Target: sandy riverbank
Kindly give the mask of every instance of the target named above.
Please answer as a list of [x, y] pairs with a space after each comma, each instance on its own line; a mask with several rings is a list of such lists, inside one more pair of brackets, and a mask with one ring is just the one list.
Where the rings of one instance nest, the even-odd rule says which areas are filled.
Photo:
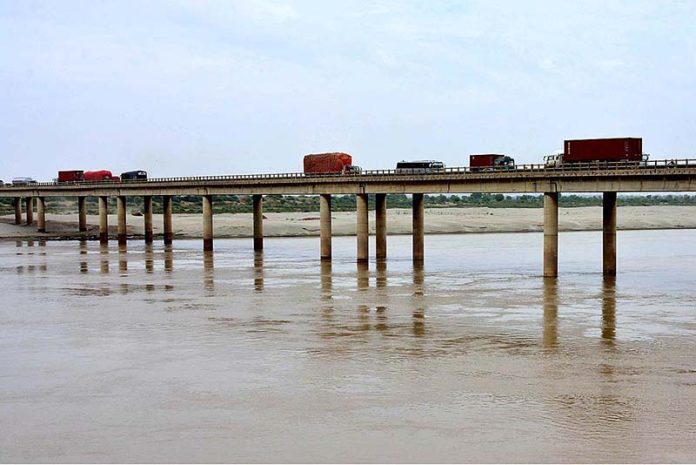
[[[426, 210], [425, 220], [426, 234], [498, 232], [524, 232], [541, 231], [543, 227], [543, 210], [539, 208], [531, 209], [448, 208]], [[619, 208], [618, 229], [673, 229], [696, 228], [696, 206], [652, 206], [648, 207], [623, 207]], [[267, 237], [317, 236], [319, 232], [319, 212], [299, 213], [265, 213], [264, 232]], [[65, 215], [47, 214], [47, 233], [40, 234], [32, 227], [13, 225], [14, 215], [0, 216], [0, 238], [45, 237], [79, 237], [77, 230], [77, 215]], [[560, 208], [559, 224], [561, 231], [601, 230], [602, 207]], [[250, 237], [252, 233], [252, 214], [217, 214], [214, 218], [215, 237]], [[201, 214], [175, 214], [173, 221], [176, 236], [183, 238], [199, 238], [202, 233]], [[388, 234], [409, 234], [411, 230], [411, 211], [407, 209], [389, 209], [388, 214]], [[332, 215], [333, 235], [355, 235], [355, 212], [336, 212]], [[128, 214], [128, 235], [143, 235], [143, 218]], [[89, 231], [85, 234], [93, 236], [98, 232], [98, 216], [91, 214], [88, 218]], [[162, 234], [162, 215], [155, 215], [154, 220], [155, 234]], [[117, 220], [115, 215], [109, 215], [110, 232], [115, 234]], [[374, 233], [374, 212], [370, 212], [370, 231]]]

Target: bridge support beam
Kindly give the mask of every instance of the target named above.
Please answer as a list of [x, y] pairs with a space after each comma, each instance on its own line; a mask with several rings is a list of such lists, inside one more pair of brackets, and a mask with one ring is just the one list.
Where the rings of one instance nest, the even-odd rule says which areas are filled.
[[100, 218], [99, 223], [99, 238], [101, 244], [108, 244], [108, 197], [104, 196], [99, 196], [99, 214]]
[[255, 251], [263, 251], [263, 196], [258, 194], [252, 196], [253, 204], [253, 245]]
[[213, 203], [211, 195], [206, 195], [202, 197], [203, 215], [203, 247], [204, 251], [213, 251]]
[[603, 272], [604, 276], [616, 276], [616, 238], [617, 216], [617, 192], [603, 192]]
[[27, 226], [33, 224], [33, 197], [25, 197], [26, 222]]
[[163, 218], [164, 240], [164, 244], [168, 245], [172, 244], [173, 240], [173, 234], [172, 211], [172, 196], [166, 195], [162, 196], [163, 204]]
[[46, 233], [46, 220], [45, 213], [46, 205], [44, 197], [37, 197], [37, 231], [40, 233]]
[[152, 244], [154, 235], [153, 232], [153, 222], [152, 213], [153, 207], [152, 196], [144, 196], [143, 199], [144, 206], [143, 210], [144, 224], [144, 239], [146, 244]]
[[424, 260], [424, 194], [421, 193], [417, 194], [413, 193], [412, 206], [413, 216], [412, 220], [413, 226], [412, 240], [413, 250], [413, 259], [414, 263], [422, 263]]
[[320, 194], [320, 252], [322, 260], [330, 260], [332, 255], [332, 236], [331, 213], [331, 194]]
[[126, 210], [126, 196], [117, 196], [117, 237], [119, 245], [125, 245], [127, 242], [127, 233]]
[[387, 255], [387, 211], [386, 194], [376, 194], [375, 198], [376, 236], [376, 259], [381, 260], [386, 259]]
[[78, 214], [79, 232], [85, 232], [87, 229], [87, 216], [86, 201], [86, 197], [78, 197]]
[[356, 194], [356, 209], [357, 223], [356, 227], [357, 237], [357, 261], [363, 263], [369, 262], [369, 228], [368, 205], [368, 194]]
[[558, 277], [558, 204], [559, 194], [555, 192], [544, 194], [544, 238], [543, 277]]
[[22, 221], [22, 204], [21, 206], [22, 198], [20, 197], [15, 197], [14, 200], [14, 205], [15, 217], [14, 224], [17, 225], [21, 225]]

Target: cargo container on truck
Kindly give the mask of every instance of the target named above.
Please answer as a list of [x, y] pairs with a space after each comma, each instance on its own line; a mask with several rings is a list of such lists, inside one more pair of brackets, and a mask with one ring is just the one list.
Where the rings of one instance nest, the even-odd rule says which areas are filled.
[[112, 172], [108, 170], [99, 170], [95, 171], [84, 171], [84, 181], [120, 181], [120, 178], [117, 176], [113, 176]]
[[59, 171], [58, 174], [57, 182], [61, 183], [62, 182], [75, 182], [84, 180], [84, 171], [80, 170], [66, 170], [62, 171]]
[[331, 153], [309, 154], [304, 156], [303, 164], [305, 174], [358, 174], [362, 171], [361, 168], [352, 164], [352, 156], [346, 153], [338, 152]]
[[469, 166], [471, 171], [484, 171], [502, 169], [513, 169], [515, 166], [515, 162], [513, 158], [503, 154], [477, 154], [473, 155], [470, 155], [470, 161]]
[[544, 158], [547, 166], [559, 166], [569, 164], [611, 162], [622, 162], [638, 164], [643, 161], [647, 161], [649, 155], [643, 154], [642, 147], [642, 138], [634, 138], [628, 137], [626, 138], [584, 139], [574, 140], [565, 140], [563, 152], [559, 154], [550, 155]]

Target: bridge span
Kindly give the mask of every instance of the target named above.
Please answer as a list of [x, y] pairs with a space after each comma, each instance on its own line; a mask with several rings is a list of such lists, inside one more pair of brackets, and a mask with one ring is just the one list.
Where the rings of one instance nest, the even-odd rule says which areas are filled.
[[322, 260], [331, 260], [331, 195], [356, 195], [357, 239], [357, 260], [362, 263], [369, 259], [369, 231], [368, 194], [374, 194], [376, 201], [376, 259], [387, 259], [387, 213], [386, 194], [412, 194], [413, 260], [418, 263], [424, 261], [424, 194], [469, 193], [536, 193], [544, 195], [544, 243], [543, 276], [554, 277], [558, 275], [558, 202], [560, 193], [603, 193], [603, 274], [616, 275], [616, 240], [617, 192], [696, 192], [696, 159], [671, 159], [635, 164], [608, 162], [550, 167], [543, 165], [522, 165], [512, 169], [486, 171], [467, 168], [449, 168], [432, 172], [401, 170], [374, 170], [352, 175], [305, 175], [300, 173], [164, 178], [118, 182], [35, 183], [26, 185], [7, 185], [0, 187], [0, 197], [14, 198], [15, 224], [22, 224], [22, 203], [26, 217], [26, 224], [33, 224], [34, 203], [36, 203], [38, 233], [46, 231], [45, 211], [47, 199], [54, 197], [76, 197], [78, 202], [78, 227], [81, 232], [87, 230], [86, 197], [99, 197], [99, 220], [100, 242], [108, 244], [108, 198], [115, 197], [117, 201], [117, 239], [120, 244], [126, 244], [126, 200], [128, 196], [142, 196], [144, 200], [144, 220], [145, 242], [153, 242], [152, 196], [161, 196], [163, 200], [164, 243], [171, 244], [173, 239], [172, 196], [183, 195], [201, 196], [203, 208], [203, 249], [208, 251], [213, 249], [213, 203], [215, 195], [232, 194], [253, 195], [253, 212], [254, 250], [263, 250], [263, 195], [320, 195], [320, 255]]

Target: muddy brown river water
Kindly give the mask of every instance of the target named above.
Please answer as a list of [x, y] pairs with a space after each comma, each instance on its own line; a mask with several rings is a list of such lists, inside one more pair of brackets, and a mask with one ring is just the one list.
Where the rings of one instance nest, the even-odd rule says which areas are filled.
[[318, 238], [267, 239], [265, 253], [255, 256], [249, 240], [217, 240], [214, 255], [203, 254], [200, 241], [176, 241], [172, 250], [131, 241], [126, 250], [91, 242], [0, 242], [0, 460], [4, 462], [316, 462], [467, 461], [486, 462], [695, 462], [696, 450], [696, 230], [618, 232], [618, 277], [608, 281], [601, 276], [601, 232], [563, 233], [560, 237], [560, 279], [541, 279], [541, 234], [428, 235], [425, 266], [413, 269], [409, 236], [389, 237], [389, 261], [360, 268], [355, 263], [355, 238], [335, 238], [333, 264], [318, 261]]

